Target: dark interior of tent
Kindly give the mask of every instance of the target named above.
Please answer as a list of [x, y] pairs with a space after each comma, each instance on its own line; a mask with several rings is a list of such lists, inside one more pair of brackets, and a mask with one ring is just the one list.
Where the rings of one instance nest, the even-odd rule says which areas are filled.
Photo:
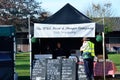
[[70, 51], [75, 49], [79, 49], [82, 44], [82, 41], [81, 40], [83, 39], [79, 38], [37, 38], [37, 39], [36, 43], [33, 43], [32, 45], [32, 49], [33, 53], [37, 54], [42, 53], [40, 54], [44, 54], [45, 51], [44, 51], [47, 45], [48, 47], [48, 44], [53, 51], [56, 47], [57, 42], [60, 42], [62, 47], [63, 48]]
[[[37, 41], [34, 43], [32, 43], [32, 50], [33, 56], [34, 58], [34, 54], [48, 54], [44, 52], [47, 52], [45, 51], [47, 46], [49, 46], [50, 47], [52, 51], [54, 51], [56, 47], [56, 45], [58, 42], [61, 43], [61, 47], [66, 51], [66, 54], [70, 55], [70, 53], [74, 53], [74, 50], [78, 50], [82, 44], [82, 40], [81, 42], [82, 38], [37, 38]], [[51, 54], [53, 54], [52, 52]]]
[[[75, 50], [79, 50], [82, 45], [82, 38], [37, 38], [35, 43], [32, 43], [32, 57], [34, 60], [34, 55], [37, 54], [48, 54], [46, 53], [45, 53], [46, 47], [49, 46], [50, 47], [52, 51], [54, 51], [56, 47], [56, 45], [59, 41], [61, 43], [61, 47], [65, 50], [66, 50], [66, 55], [67, 53], [69, 57], [71, 54], [75, 54]], [[103, 51], [102, 42], [99, 46], [97, 43], [95, 39], [96, 38], [89, 38], [91, 42], [92, 41], [94, 44], [95, 42], [95, 53], [96, 55], [103, 54]], [[107, 54], [106, 57], [107, 59]], [[51, 54], [53, 54], [52, 52]]]

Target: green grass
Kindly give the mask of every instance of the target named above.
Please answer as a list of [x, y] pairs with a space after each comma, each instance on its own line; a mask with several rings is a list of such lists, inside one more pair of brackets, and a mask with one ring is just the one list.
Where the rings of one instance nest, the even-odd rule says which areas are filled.
[[18, 80], [30, 80], [30, 58], [29, 53], [20, 53], [16, 54], [16, 71], [18, 74]]
[[[18, 76], [18, 80], [29, 80], [30, 78], [30, 58], [29, 53], [19, 53], [17, 54], [16, 55], [16, 73], [17, 71], [19, 78]], [[117, 68], [118, 72], [120, 72], [120, 54], [108, 54], [109, 59], [113, 61], [115, 64]]]
[[120, 72], [120, 54], [108, 54], [108, 58], [113, 61], [116, 67], [117, 67], [117, 71]]

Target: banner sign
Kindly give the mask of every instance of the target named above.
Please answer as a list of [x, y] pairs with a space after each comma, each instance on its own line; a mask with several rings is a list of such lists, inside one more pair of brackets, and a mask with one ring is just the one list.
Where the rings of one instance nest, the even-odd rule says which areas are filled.
[[34, 37], [39, 38], [50, 38], [57, 37], [55, 38], [59, 37], [57, 38], [62, 37], [95, 37], [95, 23], [91, 23], [77, 24], [45, 24], [35, 23], [34, 26]]

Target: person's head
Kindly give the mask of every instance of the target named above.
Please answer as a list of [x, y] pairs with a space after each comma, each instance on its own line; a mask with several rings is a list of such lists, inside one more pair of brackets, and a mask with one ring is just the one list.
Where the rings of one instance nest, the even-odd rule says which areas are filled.
[[88, 41], [90, 40], [86, 37], [83, 37], [82, 41]]
[[59, 41], [57, 44], [57, 48], [61, 48], [61, 43]]

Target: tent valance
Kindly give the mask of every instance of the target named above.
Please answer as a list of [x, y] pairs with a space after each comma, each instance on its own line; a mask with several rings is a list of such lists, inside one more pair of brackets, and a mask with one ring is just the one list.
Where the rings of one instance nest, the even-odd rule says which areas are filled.
[[55, 37], [53, 38], [68, 37], [95, 37], [95, 23], [90, 23], [76, 24], [45, 24], [35, 23], [34, 26], [34, 37], [39, 38], [48, 38]]

